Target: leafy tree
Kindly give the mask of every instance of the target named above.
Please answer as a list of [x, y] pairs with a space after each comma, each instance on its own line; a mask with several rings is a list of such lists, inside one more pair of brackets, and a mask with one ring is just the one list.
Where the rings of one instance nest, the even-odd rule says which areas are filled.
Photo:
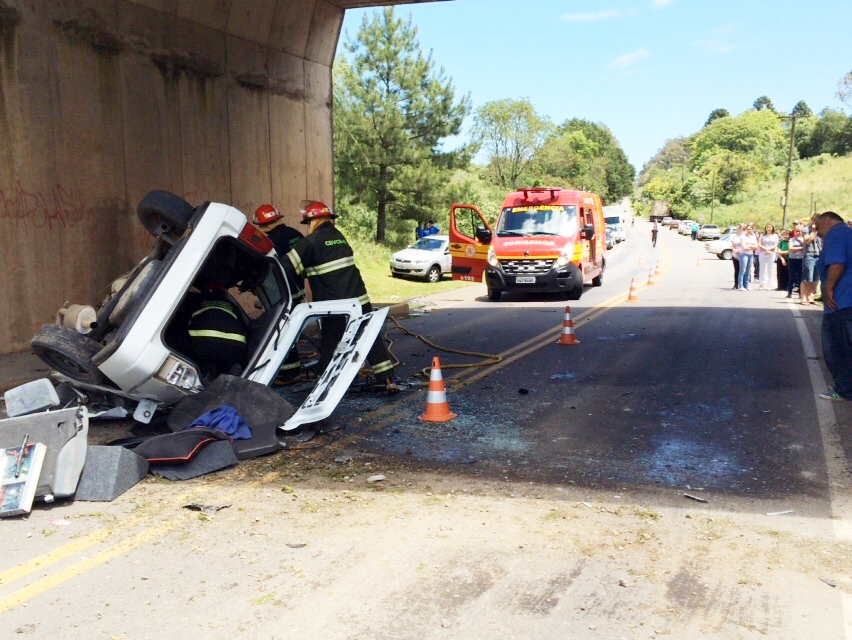
[[556, 185], [584, 189], [596, 192], [607, 202], [614, 202], [632, 193], [635, 171], [614, 136], [606, 126], [579, 119], [571, 119], [560, 125], [536, 155], [534, 165], [536, 172]]
[[826, 108], [821, 111], [813, 126], [810, 136], [801, 146], [800, 152], [803, 157], [811, 157], [825, 153], [843, 155], [852, 153], [852, 118], [840, 111]]
[[844, 75], [838, 82], [838, 88], [836, 95], [838, 98], [850, 107], [852, 107], [852, 72], [851, 72]]
[[668, 171], [676, 167], [683, 166], [688, 162], [689, 156], [688, 150], [686, 146], [687, 140], [684, 136], [667, 140], [662, 149], [659, 150], [656, 155], [644, 165], [640, 173], [638, 181], [640, 187], [650, 180], [658, 170]]
[[440, 199], [440, 191], [448, 171], [469, 162], [470, 149], [463, 148], [455, 152], [441, 153], [441, 139], [459, 133], [464, 118], [469, 111], [467, 96], [457, 101], [452, 82], [444, 77], [444, 68], [436, 69], [430, 56], [423, 56], [410, 15], [405, 21], [396, 17], [392, 8], [385, 8], [369, 16], [365, 16], [355, 39], [348, 39], [345, 46], [351, 57], [349, 62], [342, 60], [335, 65], [335, 169], [340, 202], [363, 203], [376, 212], [375, 238], [378, 243], [385, 240], [388, 219], [417, 219], [431, 216]]
[[552, 123], [546, 118], [538, 115], [528, 99], [506, 99], [487, 103], [479, 108], [474, 117], [473, 135], [477, 143], [482, 145], [487, 155], [487, 162], [492, 172], [494, 181], [506, 189], [514, 188], [519, 177], [523, 175], [535, 155], [553, 129]]
[[809, 107], [804, 101], [800, 101], [792, 108], [791, 115], [800, 118], [809, 117], [813, 116], [813, 112]]
[[774, 112], [774, 105], [768, 97], [764, 95], [757, 98], [753, 104], [753, 108], [757, 111], [767, 109]]
[[712, 111], [709, 116], [705, 124], [705, 126], [709, 125], [712, 122], [717, 119], [731, 116], [727, 109], [721, 108], [717, 108]]

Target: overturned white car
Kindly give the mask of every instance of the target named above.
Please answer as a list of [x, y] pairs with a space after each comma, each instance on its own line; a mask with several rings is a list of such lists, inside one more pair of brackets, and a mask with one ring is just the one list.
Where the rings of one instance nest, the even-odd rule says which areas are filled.
[[204, 374], [188, 348], [187, 326], [191, 311], [189, 304], [200, 278], [213, 272], [222, 281], [244, 324], [247, 359], [232, 374], [266, 386], [274, 380], [284, 359], [306, 325], [331, 315], [348, 317], [348, 327], [333, 359], [306, 400], [281, 427], [285, 432], [330, 416], [355, 377], [384, 322], [388, 309], [380, 309], [364, 315], [356, 299], [292, 305], [292, 293], [271, 242], [238, 210], [226, 204], [208, 202], [195, 207], [168, 191], [151, 191], [140, 203], [136, 212], [141, 222], [156, 238], [153, 249], [129, 274], [113, 283], [112, 292], [98, 309], [77, 305], [61, 310], [56, 323], [42, 326], [30, 343], [35, 353], [54, 370], [53, 376], [82, 392], [97, 392], [135, 406], [134, 419], [148, 423], [157, 408], [167, 407], [203, 390], [213, 380]]

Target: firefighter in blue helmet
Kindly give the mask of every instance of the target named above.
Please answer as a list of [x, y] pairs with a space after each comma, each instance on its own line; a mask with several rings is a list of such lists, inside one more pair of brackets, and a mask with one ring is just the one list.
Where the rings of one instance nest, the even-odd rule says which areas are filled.
[[[363, 279], [355, 263], [352, 249], [333, 221], [338, 216], [322, 203], [317, 201], [304, 201], [301, 206], [302, 224], [308, 225], [308, 234], [291, 249], [283, 262], [286, 267], [291, 267], [298, 277], [306, 277], [309, 281], [314, 301], [322, 301], [355, 298], [360, 302], [364, 313], [369, 313], [372, 309]], [[393, 380], [393, 364], [382, 337], [378, 336], [367, 357], [377, 382], [391, 394], [400, 390]], [[346, 320], [344, 316], [323, 317], [322, 324], [320, 358], [317, 369], [321, 373], [327, 367], [345, 331]]]

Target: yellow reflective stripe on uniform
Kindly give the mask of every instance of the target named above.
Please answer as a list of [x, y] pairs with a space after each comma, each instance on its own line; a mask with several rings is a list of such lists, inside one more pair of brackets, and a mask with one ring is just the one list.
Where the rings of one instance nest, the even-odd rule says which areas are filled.
[[361, 296], [357, 298], [358, 301], [362, 306], [369, 303], [370, 301], [369, 295], [366, 293]]
[[301, 362], [296, 362], [294, 363], [284, 364], [280, 366], [279, 371], [287, 371], [301, 368]]
[[355, 261], [353, 256], [348, 256], [343, 258], [342, 258], [318, 265], [314, 267], [310, 267], [305, 270], [305, 274], [307, 277], [323, 275], [346, 267], [355, 266]]
[[292, 249], [285, 255], [290, 261], [297, 275], [303, 275], [305, 270], [302, 262], [301, 258], [296, 250]]
[[193, 312], [191, 317], [194, 318], [203, 313], [207, 311], [215, 310], [224, 312], [233, 318], [239, 320], [238, 316], [231, 310], [230, 305], [224, 306], [209, 306], [203, 307], [197, 311]]
[[189, 330], [189, 335], [192, 337], [213, 338], [233, 341], [245, 344], [247, 341], [246, 336], [241, 334], [229, 333], [212, 330]]
[[393, 365], [389, 359], [380, 363], [370, 366], [374, 374], [382, 373], [389, 370], [393, 368]]

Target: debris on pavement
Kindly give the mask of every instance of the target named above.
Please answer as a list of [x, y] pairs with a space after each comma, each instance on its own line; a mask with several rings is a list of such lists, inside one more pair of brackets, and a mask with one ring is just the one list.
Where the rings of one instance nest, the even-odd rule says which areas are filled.
[[352, 456], [344, 455], [343, 456], [339, 456], [334, 459], [334, 462], [338, 464], [347, 464], [352, 462], [353, 460]]
[[183, 508], [188, 510], [193, 511], [201, 512], [207, 514], [211, 514], [230, 507], [230, 504], [216, 505], [217, 504], [209, 505], [199, 504], [195, 503], [191, 503], [183, 506]]
[[820, 578], [820, 580], [829, 586], [833, 588], [834, 588], [838, 585], [835, 581], [825, 578]]
[[684, 493], [683, 496], [689, 499], [699, 502], [704, 503], [708, 503], [708, 500], [707, 500], [703, 498], [686, 493]]
[[374, 475], [367, 478], [367, 482], [369, 483], [373, 483], [382, 481], [386, 480], [386, 476], [381, 474], [376, 474], [378, 475]]
[[764, 515], [769, 516], [774, 516], [785, 515], [794, 513], [794, 510], [783, 510], [785, 511], [772, 512], [768, 512]]

